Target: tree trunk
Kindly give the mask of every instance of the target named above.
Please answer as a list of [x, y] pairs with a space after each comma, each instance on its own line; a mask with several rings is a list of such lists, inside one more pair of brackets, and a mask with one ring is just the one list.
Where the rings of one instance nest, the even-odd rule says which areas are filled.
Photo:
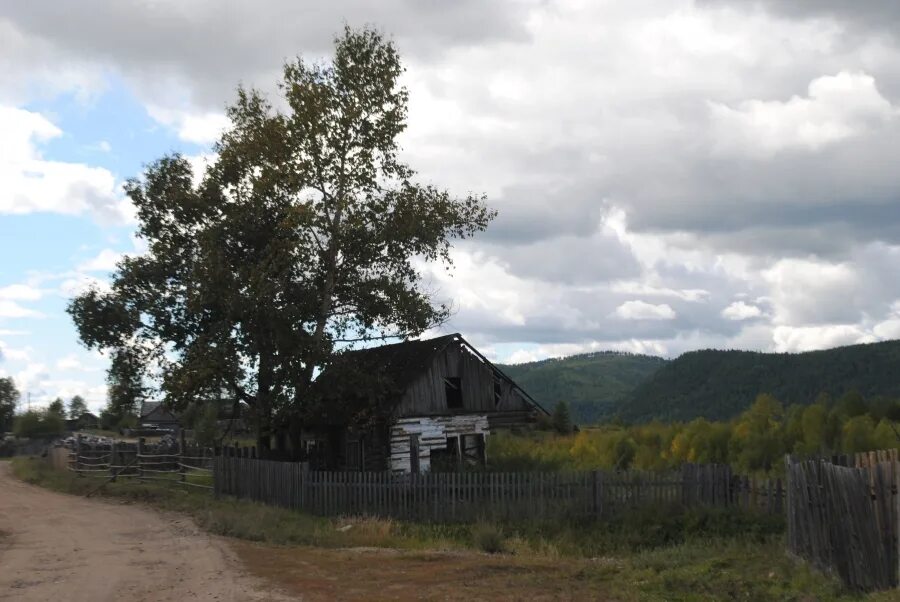
[[273, 376], [273, 364], [271, 354], [264, 351], [259, 354], [259, 362], [256, 399], [257, 403], [257, 445], [260, 453], [268, 454], [271, 449], [271, 440], [273, 432], [273, 402], [272, 398]]

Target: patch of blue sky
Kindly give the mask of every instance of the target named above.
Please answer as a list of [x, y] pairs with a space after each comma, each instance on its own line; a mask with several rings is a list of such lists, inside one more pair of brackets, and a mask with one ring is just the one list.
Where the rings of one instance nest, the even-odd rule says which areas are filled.
[[64, 133], [42, 145], [44, 159], [80, 163], [106, 168], [121, 180], [139, 175], [144, 165], [168, 153], [179, 152], [190, 155], [206, 151], [206, 147], [181, 140], [173, 129], [157, 123], [148, 113], [140, 101], [119, 78], [110, 77], [103, 93], [85, 100], [72, 95], [62, 95], [50, 100], [35, 102], [24, 108], [44, 115]]
[[[0, 317], [0, 331], [28, 333], [21, 335], [3, 335], [7, 347], [29, 352], [27, 359], [0, 358], [0, 374], [41, 368], [56, 385], [49, 387], [36, 384], [29, 388], [38, 402], [64, 388], [59, 382], [82, 383], [83, 388], [102, 385], [105, 361], [80, 347], [74, 326], [65, 311], [72, 279], [78, 276], [79, 267], [106, 249], [121, 252], [133, 251], [133, 225], [115, 225], [100, 223], [90, 214], [71, 215], [42, 212], [20, 215], [0, 215], [0, 287], [28, 283], [42, 291], [41, 299], [21, 299], [17, 304], [41, 315], [21, 317]], [[69, 94], [34, 102], [23, 108], [40, 114], [59, 128], [63, 134], [40, 143], [39, 148], [44, 160], [81, 164], [108, 169], [120, 183], [129, 177], [140, 175], [144, 165], [168, 153], [198, 154], [209, 149], [179, 139], [175, 130], [156, 123], [122, 81], [111, 77], [105, 91], [86, 100]], [[94, 408], [103, 403], [102, 397], [89, 398]], [[108, 274], [91, 270], [91, 277], [106, 278]]]
[[518, 352], [533, 353], [537, 353], [541, 346], [535, 343], [521, 342], [519, 343], [498, 343], [491, 345], [493, 353], [493, 361], [500, 363], [506, 363]]

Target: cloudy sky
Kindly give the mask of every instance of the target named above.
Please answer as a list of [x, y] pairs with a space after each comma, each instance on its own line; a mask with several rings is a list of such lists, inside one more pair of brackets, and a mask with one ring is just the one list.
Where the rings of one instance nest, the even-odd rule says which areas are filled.
[[374, 24], [393, 36], [405, 60], [411, 104], [403, 152], [422, 179], [459, 193], [484, 192], [500, 215], [487, 233], [456, 248], [453, 278], [435, 269], [430, 282], [458, 308], [450, 326], [502, 361], [522, 361], [604, 348], [673, 356], [691, 349], [711, 347], [798, 351], [900, 337], [900, 4], [893, 2], [696, 0], [446, 2], [349, 0], [326, 2], [206, 0], [85, 0], [69, 3], [0, 1], [0, 375], [12, 375], [37, 406], [58, 395], [82, 394], [97, 408], [105, 400], [104, 358], [80, 347], [64, 307], [68, 298], [91, 282], [103, 281], [121, 254], [142, 251], [121, 183], [161, 154], [178, 150], [201, 162], [226, 122], [222, 113], [239, 82], [272, 91], [282, 63], [293, 56], [325, 57], [341, 24]]

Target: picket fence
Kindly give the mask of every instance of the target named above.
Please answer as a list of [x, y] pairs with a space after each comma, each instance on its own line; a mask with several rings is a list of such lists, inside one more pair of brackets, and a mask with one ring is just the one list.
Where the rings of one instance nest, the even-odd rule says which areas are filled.
[[787, 478], [787, 519], [789, 551], [809, 561], [822, 570], [836, 573], [848, 588], [861, 591], [882, 590], [897, 587], [900, 580], [898, 565], [898, 516], [900, 512], [900, 497], [898, 493], [898, 477], [900, 470], [897, 450], [886, 450], [839, 458], [799, 460], [790, 456], [786, 458]]
[[734, 476], [729, 467], [717, 465], [688, 465], [679, 471], [663, 474], [632, 471], [619, 473], [605, 472], [456, 472], [444, 473], [338, 472], [306, 470], [304, 464], [241, 457], [226, 453], [216, 457], [213, 468], [215, 493], [328, 516], [365, 515], [410, 520], [445, 522], [471, 521], [481, 519], [529, 519], [605, 517], [625, 509], [668, 504], [743, 507], [774, 513], [783, 512], [784, 490], [780, 480], [753, 480]]

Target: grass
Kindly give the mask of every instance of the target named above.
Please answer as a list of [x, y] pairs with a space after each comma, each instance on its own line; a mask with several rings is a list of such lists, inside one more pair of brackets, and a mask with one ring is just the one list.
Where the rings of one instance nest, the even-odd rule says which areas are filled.
[[[687, 512], [664, 509], [631, 513], [611, 522], [449, 525], [416, 523], [368, 518], [324, 518], [233, 499], [214, 499], [208, 493], [183, 490], [174, 486], [122, 482], [109, 484], [97, 493], [191, 516], [200, 527], [212, 533], [246, 540], [233, 545], [250, 570], [310, 599], [402, 599], [410, 597], [432, 599], [525, 599], [706, 600], [885, 601], [897, 598], [894, 593], [858, 597], [843, 591], [837, 582], [786, 556], [780, 519], [732, 512]], [[23, 480], [65, 493], [82, 494], [97, 488], [100, 482], [53, 469], [38, 459], [15, 458], [12, 470]], [[332, 577], [339, 574], [353, 574], [352, 584]]]

